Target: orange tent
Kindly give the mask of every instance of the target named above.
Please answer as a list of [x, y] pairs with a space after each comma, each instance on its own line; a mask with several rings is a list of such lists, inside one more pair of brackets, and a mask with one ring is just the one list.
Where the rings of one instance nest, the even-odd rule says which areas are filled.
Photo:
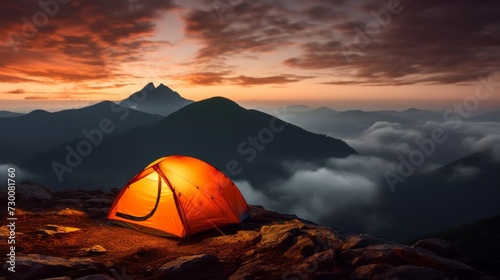
[[161, 158], [153, 162], [137, 175], [124, 187], [115, 200], [108, 214], [107, 218], [113, 222], [140, 230], [160, 235], [184, 237], [192, 234], [230, 224], [240, 223], [244, 214], [248, 211], [248, 206], [242, 195], [233, 182], [221, 172], [212, 166], [200, 160], [191, 157], [181, 156], [171, 156]]

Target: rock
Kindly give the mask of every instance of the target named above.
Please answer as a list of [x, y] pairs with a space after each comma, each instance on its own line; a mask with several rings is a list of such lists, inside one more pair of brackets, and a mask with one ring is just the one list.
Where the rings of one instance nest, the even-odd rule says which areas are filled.
[[277, 249], [283, 252], [290, 248], [294, 244], [293, 242], [296, 237], [301, 234], [301, 229], [307, 228], [308, 226], [298, 220], [294, 220], [293, 222], [284, 223], [280, 224], [266, 225], [261, 227], [260, 232], [262, 238], [258, 245], [260, 249]]
[[106, 249], [100, 245], [94, 245], [91, 247], [82, 249], [81, 251], [80, 249], [80, 254], [85, 255], [99, 255], [106, 254], [107, 250], [108, 249]]
[[52, 192], [47, 188], [41, 185], [31, 183], [27, 182], [24, 182], [19, 184], [16, 188], [16, 199], [23, 201], [46, 201], [52, 199]]
[[295, 259], [303, 259], [303, 258], [311, 256], [317, 248], [320, 248], [317, 243], [313, 241], [313, 239], [308, 236], [307, 236], [302, 235], [297, 237], [294, 241], [295, 244], [288, 249], [285, 253], [284, 256], [288, 258]]
[[358, 234], [356, 235], [348, 236], [342, 235], [341, 245], [340, 246], [342, 250], [354, 249], [361, 248], [371, 245], [388, 244], [397, 244], [395, 243], [382, 240], [384, 239], [376, 238], [368, 234]]
[[16, 216], [24, 216], [33, 215], [36, 214], [30, 211], [23, 210], [18, 208], [17, 207], [15, 212]]
[[232, 235], [220, 236], [214, 237], [210, 239], [211, 241], [219, 243], [230, 243], [228, 244], [243, 243], [248, 242], [252, 243], [256, 241], [260, 238], [260, 233], [256, 231], [248, 230], [241, 230], [236, 233], [236, 234]]
[[[294, 268], [294, 272], [298, 274], [303, 278], [307, 275], [307, 278], [312, 279], [317, 279], [321, 275], [326, 275], [333, 266], [334, 255], [334, 251], [332, 249], [317, 253], [309, 257], [304, 259], [301, 263]], [[337, 277], [332, 278], [336, 279]]]
[[228, 278], [228, 280], [243, 280], [266, 279], [295, 279], [293, 278], [286, 278], [272, 277], [270, 276], [279, 272], [281, 274], [278, 269], [271, 266], [264, 260], [255, 260], [253, 259], [242, 264], [235, 273]]
[[445, 240], [436, 238], [432, 238], [428, 239], [420, 240], [411, 247], [413, 248], [421, 248], [426, 249], [441, 256], [447, 256], [445, 257], [455, 256], [460, 252], [456, 246]]
[[65, 198], [63, 199], [58, 199], [57, 201], [58, 205], [67, 205], [78, 208], [82, 208], [84, 206], [84, 202], [82, 199], [78, 198]]
[[[0, 237], [3, 238], [7, 238], [9, 237], [11, 232], [9, 228], [8, 229], [6, 225], [2, 225], [4, 226], [0, 226]], [[20, 235], [25, 234], [16, 230], [15, 234], [18, 235]]]
[[367, 278], [365, 279], [381, 280], [385, 280], [389, 279], [394, 280], [431, 280], [458, 279], [435, 269], [425, 267], [421, 267], [408, 265], [403, 265], [401, 266], [395, 267], [384, 273], [376, 275], [372, 278]]
[[[104, 274], [92, 274], [94, 275], [90, 275], [82, 277], [75, 279], [76, 280], [115, 280], [115, 278], [109, 276]], [[128, 279], [135, 279], [133, 278], [122, 278], [123, 280]], [[121, 278], [116, 278], [119, 279]]]
[[[77, 276], [89, 275], [105, 268], [103, 264], [94, 262], [88, 258], [77, 258], [65, 259], [51, 256], [36, 254], [30, 254], [26, 255], [21, 255], [16, 258], [16, 271], [14, 279], [24, 279], [28, 280], [33, 279], [41, 279], [50, 277], [67, 276], [70, 271], [78, 274], [81, 274]], [[9, 264], [4, 264], [4, 270]]]
[[86, 213], [82, 212], [82, 211], [66, 208], [57, 213], [58, 215], [65, 216], [86, 216]]
[[52, 236], [58, 234], [62, 234], [82, 231], [82, 229], [73, 227], [69, 227], [54, 225], [49, 224], [37, 230], [37, 233], [48, 236]]
[[441, 257], [423, 249], [413, 248], [407, 246], [394, 244], [384, 244], [382, 245], [372, 245], [358, 249], [351, 249], [345, 252], [345, 255], [351, 258], [351, 263], [356, 266], [360, 266], [370, 264], [386, 264], [394, 266], [407, 265], [417, 266], [431, 268], [451, 273], [463, 275], [474, 275], [475, 271], [471, 267], [459, 262]]
[[386, 264], [368, 264], [370, 265], [365, 265], [357, 267], [353, 274], [353, 278], [361, 280], [362, 279], [372, 279], [375, 275], [384, 273], [391, 269], [392, 267]]
[[95, 198], [86, 199], [85, 202], [86, 205], [90, 205], [105, 206], [111, 206], [114, 200], [109, 198], [97, 197], [93, 197]]
[[218, 261], [217, 257], [211, 254], [199, 254], [201, 255], [186, 256], [180, 257], [163, 265], [159, 268], [157, 273], [156, 278], [161, 279], [171, 277], [178, 276], [191, 271], [197, 270], [201, 270], [205, 268], [209, 267], [217, 263]]

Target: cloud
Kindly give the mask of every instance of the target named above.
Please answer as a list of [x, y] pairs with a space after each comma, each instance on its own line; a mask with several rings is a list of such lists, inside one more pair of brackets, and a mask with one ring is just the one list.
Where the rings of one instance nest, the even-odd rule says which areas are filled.
[[25, 93], [25, 91], [21, 89], [15, 89], [17, 90], [13, 90], [5, 92], [5, 93], [10, 94], [21, 94]]
[[193, 10], [184, 17], [187, 35], [201, 42], [202, 46], [195, 56], [196, 63], [201, 63], [228, 58], [243, 53], [264, 53], [282, 48], [293, 41], [293, 34], [299, 34], [307, 29], [310, 24], [304, 19], [294, 19], [293, 15], [299, 12], [288, 9], [285, 3], [280, 1], [242, 1], [238, 4], [233, 6], [216, 7], [216, 11], [210, 10]]
[[434, 147], [422, 166], [419, 166], [417, 171], [422, 172], [429, 171], [438, 167], [449, 163], [474, 153], [489, 150], [493, 151], [496, 156], [495, 151], [500, 150], [500, 123], [488, 122], [480, 122], [462, 121], [458, 127], [456, 122], [437, 122], [429, 121], [422, 125], [414, 124], [405, 124], [385, 122], [379, 122], [375, 123], [369, 128], [363, 131], [360, 131], [358, 135], [349, 139], [345, 139], [347, 143], [357, 150], [360, 154], [380, 157], [390, 161], [397, 161], [399, 156], [407, 158], [412, 151], [421, 151], [422, 149], [416, 142], [430, 141], [432, 134], [435, 129], [441, 129], [445, 134], [446, 140], [443, 144], [434, 142]]
[[479, 168], [467, 166], [457, 166], [453, 171], [453, 172], [448, 179], [449, 181], [456, 182], [461, 182], [473, 179], [475, 177], [481, 172]]
[[259, 77], [246, 76], [242, 75], [238, 76], [230, 76], [231, 71], [217, 72], [196, 72], [185, 75], [182, 75], [181, 80], [182, 80], [192, 85], [202, 85], [206, 86], [217, 85], [224, 85], [222, 84], [230, 85], [251, 86], [273, 84], [285, 84], [297, 82], [306, 79], [311, 78], [311, 76], [283, 75], [279, 75]]
[[44, 96], [40, 96], [36, 95], [38, 96], [28, 96], [23, 99], [28, 100], [36, 100], [51, 99], [51, 97]]
[[[100, 0], [94, 1], [73, 0], [64, 5], [50, 6], [54, 14], [49, 16], [46, 24], [37, 26], [26, 23], [20, 19], [25, 18], [33, 24], [33, 16], [38, 12], [45, 12], [38, 3], [44, 1], [11, 1], [2, 6], [3, 15], [0, 21], [0, 37], [8, 39], [9, 45], [3, 46], [0, 50], [2, 57], [7, 54], [0, 64], [7, 75], [0, 76], [0, 81], [22, 82], [28, 76], [47, 83], [93, 81], [105, 80], [113, 78], [126, 80], [128, 73], [124, 73], [120, 66], [122, 64], [142, 60], [145, 56], [162, 47], [169, 46], [169, 43], [163, 40], [154, 40], [150, 39], [154, 33], [158, 20], [162, 17], [164, 12], [176, 9], [176, 5], [170, 0], [135, 1], [137, 0], [111, 1]], [[13, 56], [15, 48], [11, 45], [17, 45], [17, 55]]]
[[311, 78], [311, 76], [307, 76], [285, 75], [275, 75], [277, 76], [259, 77], [239, 76], [231, 79], [231, 83], [238, 85], [247, 86], [259, 85], [272, 84], [284, 84], [296, 82], [300, 81], [304, 79]]
[[[385, 6], [386, 1], [370, 1], [358, 7], [362, 13], [348, 13], [348, 19], [328, 27], [331, 40], [325, 41], [311, 40], [301, 44], [302, 51], [300, 55], [285, 60], [284, 64], [290, 67], [305, 69], [321, 69], [340, 70], [350, 75], [333, 81], [324, 81], [325, 84], [345, 85], [350, 84], [385, 85], [401, 85], [421, 83], [440, 84], [460, 83], [475, 81], [480, 74], [484, 76], [499, 70], [496, 63], [500, 56], [495, 50], [500, 42], [500, 19], [497, 15], [500, 9], [495, 1], [489, 1], [479, 4], [464, 0], [451, 2], [447, 1], [438, 2], [426, 0], [402, 4], [402, 13], [391, 16], [390, 22], [384, 26], [379, 25], [372, 37], [361, 35], [368, 23], [377, 24], [370, 12], [388, 15]], [[359, 28], [359, 32], [354, 28]]]
[[383, 159], [374, 157], [351, 156], [346, 158], [334, 158], [327, 160], [326, 165], [318, 166], [305, 162], [289, 162], [283, 163], [292, 175], [288, 178], [272, 181], [258, 188], [244, 181], [240, 181], [236, 183], [249, 204], [262, 205], [268, 209], [277, 210], [284, 213], [293, 213], [302, 218], [325, 224], [341, 226], [347, 228], [362, 226], [366, 230], [386, 226], [387, 222], [381, 217], [377, 217], [375, 212], [369, 215], [360, 209], [373, 207], [379, 203], [383, 179], [383, 172], [389, 168], [396, 168], [396, 165]]
[[422, 138], [424, 135], [421, 131], [411, 128], [404, 127], [402, 124], [383, 121], [375, 123], [369, 128], [361, 132], [359, 136], [351, 139], [346, 139], [346, 142], [358, 151], [361, 155], [369, 155], [387, 158], [395, 158], [401, 154], [409, 154], [414, 148], [414, 140], [417, 138]]
[[38, 177], [28, 172], [27, 172], [16, 165], [10, 164], [0, 163], [0, 180], [6, 184], [9, 177], [7, 177], [8, 171], [11, 167], [15, 169], [15, 177], [10, 179], [14, 179], [16, 183], [17, 184], [21, 182], [30, 181], [36, 181]]

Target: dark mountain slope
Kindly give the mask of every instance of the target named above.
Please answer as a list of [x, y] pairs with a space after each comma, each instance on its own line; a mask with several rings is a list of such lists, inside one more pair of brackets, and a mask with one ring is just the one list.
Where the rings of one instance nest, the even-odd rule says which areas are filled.
[[215, 97], [188, 105], [152, 126], [136, 129], [127, 133], [110, 137], [99, 146], [94, 148], [91, 154], [83, 158], [82, 162], [69, 173], [64, 173], [63, 182], [58, 182], [50, 164], [54, 161], [64, 163], [67, 153], [64, 146], [77, 147], [77, 142], [68, 143], [32, 159], [26, 163], [30, 170], [43, 176], [43, 182], [58, 187], [83, 187], [90, 186], [107, 188], [115, 186], [121, 186], [135, 174], [151, 162], [160, 157], [175, 154], [179, 154], [196, 157], [211, 163], [234, 179], [246, 179], [258, 185], [272, 178], [275, 179], [289, 175], [289, 171], [282, 165], [286, 161], [313, 161], [318, 162], [331, 157], [344, 157], [357, 153], [343, 141], [312, 133], [258, 111], [245, 109], [225, 98]]
[[500, 195], [500, 171], [500, 162], [487, 150], [461, 159], [428, 173], [418, 175], [397, 186], [395, 192], [387, 194], [385, 207], [387, 217], [393, 217], [396, 226], [383, 235], [389, 238], [399, 240], [433, 231], [441, 230], [486, 217], [500, 214], [500, 205], [497, 200]]
[[105, 137], [118, 133], [122, 133], [143, 125], [151, 125], [162, 118], [156, 115], [152, 115], [121, 107], [110, 101], [105, 101], [94, 105], [78, 109], [67, 110], [51, 113], [41, 110], [35, 110], [28, 114], [19, 117], [11, 118], [0, 118], [0, 127], [4, 133], [0, 139], [0, 149], [3, 162], [12, 162], [17, 163], [27, 158], [46, 151], [51, 148], [55, 147], [72, 140], [85, 138], [83, 131], [89, 132], [99, 128], [102, 121], [108, 119], [114, 129], [111, 132], [102, 134]]

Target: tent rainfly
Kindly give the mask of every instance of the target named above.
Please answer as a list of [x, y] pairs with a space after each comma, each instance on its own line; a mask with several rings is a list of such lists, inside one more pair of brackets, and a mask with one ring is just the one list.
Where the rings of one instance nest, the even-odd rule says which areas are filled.
[[171, 156], [161, 158], [155, 161], [134, 177], [129, 182], [119, 193], [110, 210], [107, 217], [111, 222], [154, 234], [165, 236], [175, 236], [183, 238], [196, 233], [226, 225], [240, 223], [249, 209], [247, 203], [234, 183], [221, 172], [209, 164], [196, 158], [184, 156]]

